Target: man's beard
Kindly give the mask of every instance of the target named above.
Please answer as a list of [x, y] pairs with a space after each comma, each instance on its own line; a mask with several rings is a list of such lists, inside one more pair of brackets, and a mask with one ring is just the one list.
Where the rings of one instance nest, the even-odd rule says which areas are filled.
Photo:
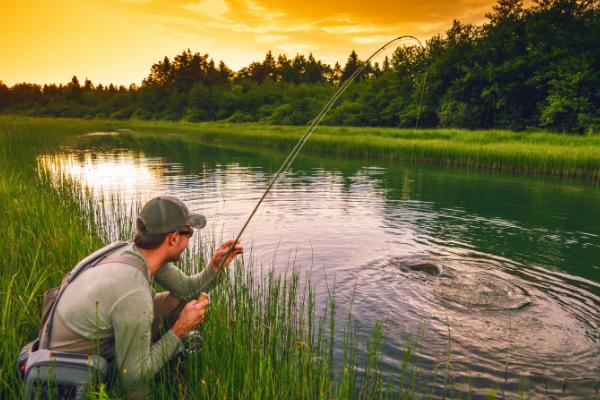
[[185, 250], [184, 248], [184, 250], [180, 252], [180, 253], [173, 256], [168, 259], [167, 258], [167, 262], [176, 262], [180, 260], [181, 258], [181, 256]]

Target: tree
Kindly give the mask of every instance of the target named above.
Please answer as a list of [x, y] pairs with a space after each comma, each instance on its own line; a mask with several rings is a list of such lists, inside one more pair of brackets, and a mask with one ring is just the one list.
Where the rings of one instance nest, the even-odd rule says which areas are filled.
[[341, 80], [343, 73], [341, 66], [338, 61], [336, 62], [332, 70], [330, 81], [335, 84], [338, 85], [341, 81]]
[[79, 102], [81, 99], [81, 95], [82, 89], [79, 82], [78, 78], [74, 75], [71, 80], [67, 86], [69, 91], [70, 98], [76, 102]]
[[310, 83], [322, 83], [326, 81], [326, 76], [330, 73], [331, 69], [328, 65], [323, 64], [319, 61], [315, 60], [314, 56], [310, 53], [306, 63], [304, 73], [303, 82]]
[[296, 81], [296, 75], [295, 71], [291, 61], [284, 55], [278, 55], [276, 66], [276, 82], [282, 82], [291, 83]]
[[298, 54], [294, 57], [292, 64], [293, 72], [293, 83], [299, 84], [304, 82], [304, 78], [306, 67], [306, 59], [304, 55]]
[[382, 64], [382, 72], [386, 72], [390, 70], [391, 68], [389, 59], [387, 55], [386, 55]]
[[0, 79], [0, 109], [7, 107], [9, 103], [9, 89]]
[[165, 56], [163, 60], [156, 63], [152, 65], [150, 73], [148, 77], [143, 80], [143, 86], [154, 86], [161, 87], [166, 86], [169, 82], [171, 74], [171, 63], [168, 57]]
[[266, 54], [263, 62], [262, 65], [264, 71], [265, 77], [265, 79], [269, 79], [273, 81], [277, 80], [276, 79], [276, 62], [273, 56], [271, 51], [269, 50]]
[[354, 73], [357, 70], [361, 67], [361, 64], [357, 54], [353, 49], [347, 60], [344, 67], [341, 78], [341, 82], [343, 82], [350, 78]]
[[83, 89], [85, 91], [90, 92], [94, 90], [94, 86], [92, 82], [87, 77], [84, 82]]
[[227, 65], [222, 61], [220, 61], [219, 64], [217, 71], [217, 84], [224, 84], [228, 83], [231, 79], [233, 75], [233, 73], [231, 69], [227, 67]]

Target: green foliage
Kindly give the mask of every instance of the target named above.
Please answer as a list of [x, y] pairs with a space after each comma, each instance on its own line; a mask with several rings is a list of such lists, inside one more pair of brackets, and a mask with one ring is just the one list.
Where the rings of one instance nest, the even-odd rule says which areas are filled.
[[227, 122], [238, 123], [251, 122], [255, 122], [255, 121], [254, 117], [250, 114], [239, 110], [226, 119]]
[[36, 156], [38, 152], [53, 147], [66, 136], [95, 129], [111, 129], [112, 124], [83, 121], [66, 124], [61, 120], [1, 117], [0, 123], [0, 217], [3, 222], [0, 226], [0, 250], [2, 257], [0, 268], [0, 367], [0, 398], [20, 398], [21, 388], [13, 367], [15, 358], [23, 345], [37, 334], [41, 308], [42, 295], [47, 288], [58, 286], [64, 274], [89, 251], [101, 244], [99, 236], [89, 229], [93, 223], [93, 218], [81, 215], [79, 206], [75, 200], [81, 189], [74, 185], [54, 190], [47, 176], [39, 175], [36, 168]]

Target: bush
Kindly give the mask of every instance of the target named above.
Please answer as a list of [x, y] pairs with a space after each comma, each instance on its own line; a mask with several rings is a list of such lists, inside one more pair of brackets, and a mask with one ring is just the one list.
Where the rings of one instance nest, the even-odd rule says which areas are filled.
[[227, 122], [237, 123], [250, 122], [255, 122], [256, 120], [257, 119], [248, 113], [239, 110], [226, 119]]

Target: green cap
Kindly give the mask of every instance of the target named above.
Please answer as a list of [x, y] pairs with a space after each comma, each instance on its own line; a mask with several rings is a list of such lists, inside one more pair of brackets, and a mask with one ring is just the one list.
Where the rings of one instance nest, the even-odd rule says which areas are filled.
[[186, 205], [179, 199], [173, 196], [159, 196], [148, 201], [143, 207], [139, 216], [145, 227], [144, 232], [150, 235], [157, 235], [184, 229], [186, 225], [198, 229], [203, 228], [206, 224], [206, 219], [203, 215], [190, 213]]

